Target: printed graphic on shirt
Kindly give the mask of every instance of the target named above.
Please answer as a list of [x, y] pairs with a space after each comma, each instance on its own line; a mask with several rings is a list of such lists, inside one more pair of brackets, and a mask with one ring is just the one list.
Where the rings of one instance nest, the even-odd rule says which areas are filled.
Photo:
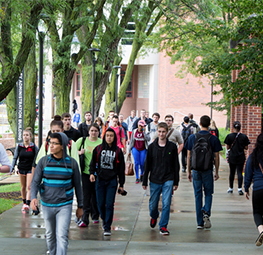
[[144, 136], [142, 132], [139, 132], [137, 131], [134, 138], [136, 141], [144, 141]]
[[113, 169], [115, 156], [115, 151], [106, 150], [102, 150], [101, 153], [101, 168], [108, 169]]

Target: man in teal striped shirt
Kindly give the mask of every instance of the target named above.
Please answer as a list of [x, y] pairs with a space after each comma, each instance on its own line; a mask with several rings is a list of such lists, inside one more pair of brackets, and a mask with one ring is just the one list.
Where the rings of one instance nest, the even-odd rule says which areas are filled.
[[74, 189], [75, 188], [78, 206], [76, 213], [77, 218], [81, 217], [83, 213], [83, 199], [80, 174], [78, 165], [75, 159], [67, 155], [67, 151], [68, 137], [63, 133], [52, 133], [50, 136], [50, 150], [51, 154], [41, 158], [36, 167], [31, 186], [31, 208], [36, 211], [37, 209], [37, 194], [40, 186], [40, 192], [41, 202], [46, 230], [46, 239], [47, 245], [50, 255], [61, 254], [67, 254], [68, 240], [68, 234], [71, 218]]

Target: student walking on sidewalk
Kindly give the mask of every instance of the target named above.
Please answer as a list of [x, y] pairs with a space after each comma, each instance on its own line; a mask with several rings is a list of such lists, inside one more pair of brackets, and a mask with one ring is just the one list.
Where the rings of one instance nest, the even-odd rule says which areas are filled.
[[18, 159], [19, 159], [18, 167], [18, 171], [20, 179], [21, 187], [21, 194], [23, 202], [22, 210], [21, 208], [22, 213], [29, 213], [31, 198], [31, 181], [34, 173], [35, 167], [35, 163], [34, 163], [38, 152], [38, 148], [32, 141], [32, 135], [31, 130], [33, 130], [29, 127], [30, 128], [26, 128], [23, 132], [23, 143], [18, 144], [15, 151], [12, 164], [11, 172], [14, 171], [14, 168]]
[[90, 175], [89, 166], [91, 161], [94, 148], [102, 143], [102, 139], [98, 138], [100, 129], [97, 123], [92, 123], [89, 127], [89, 136], [80, 138], [77, 140], [76, 145], [79, 151], [79, 156], [84, 154], [85, 160], [84, 158], [85, 164], [85, 169], [83, 169], [82, 175], [83, 201], [83, 213], [82, 220], [78, 221], [77, 223], [79, 227], [87, 227], [89, 224], [89, 215], [90, 215], [94, 224], [99, 223], [99, 213], [97, 205], [95, 186], [95, 183], [90, 183]]
[[250, 193], [249, 188], [253, 180], [252, 204], [253, 206], [253, 213], [254, 221], [259, 231], [259, 235], [256, 241], [256, 246], [261, 246], [263, 242], [263, 202], [262, 204], [263, 198], [263, 134], [260, 134], [257, 138], [255, 148], [252, 153], [248, 158], [245, 169], [245, 181], [244, 185], [246, 198], [249, 199]]
[[229, 188], [226, 193], [233, 193], [233, 187], [235, 175], [236, 170], [237, 171], [238, 179], [238, 191], [239, 195], [244, 195], [242, 188], [243, 180], [243, 171], [244, 165], [246, 158], [244, 151], [248, 149], [248, 145], [250, 144], [248, 137], [240, 132], [241, 126], [240, 122], [236, 120], [233, 124], [234, 132], [226, 136], [224, 143], [227, 145], [227, 150], [231, 150], [229, 152], [229, 159], [228, 161], [230, 170], [229, 181]]
[[[138, 123], [138, 128], [132, 131], [132, 133], [130, 143], [128, 149], [128, 155], [130, 158], [132, 152], [135, 164], [136, 179], [135, 183], [137, 184], [142, 181], [143, 176], [144, 172], [144, 164], [147, 152], [148, 146], [148, 141], [150, 141], [150, 136], [146, 131], [146, 123], [142, 120], [141, 119]], [[139, 166], [141, 171], [141, 175], [139, 175]]]
[[171, 200], [172, 196], [172, 191], [177, 190], [179, 182], [179, 168], [178, 153], [176, 144], [172, 142], [168, 141], [166, 136], [168, 132], [168, 125], [163, 122], [159, 123], [157, 128], [158, 136], [153, 143], [149, 145], [148, 151], [145, 163], [145, 170], [143, 178], [143, 189], [146, 190], [148, 183], [148, 177], [150, 173], [149, 181], [150, 179], [150, 198], [149, 202], [150, 218], [150, 225], [152, 229], [156, 226], [159, 215], [158, 205], [161, 193], [162, 193], [162, 211], [161, 218], [159, 224], [160, 234], [165, 235], [169, 235], [169, 231], [167, 230], [167, 226], [169, 221]]
[[[210, 125], [210, 116], [205, 115], [200, 118], [201, 131], [195, 134], [192, 134], [188, 139], [184, 147], [187, 149], [187, 166], [188, 178], [190, 182], [193, 181], [193, 184], [195, 196], [196, 216], [197, 220], [197, 229], [211, 228], [210, 216], [211, 216], [212, 199], [214, 190], [214, 181], [218, 180], [219, 178], [218, 172], [219, 168], [219, 153], [222, 149], [221, 143], [217, 137], [209, 133], [208, 129]], [[215, 167], [214, 180], [213, 178], [213, 160], [215, 163]], [[205, 196], [205, 202], [203, 206], [203, 191]]]
[[68, 244], [68, 238], [69, 226], [71, 221], [74, 187], [77, 199], [77, 209], [76, 214], [77, 218], [81, 218], [83, 212], [82, 208], [83, 204], [81, 181], [79, 168], [77, 162], [71, 157], [67, 153], [68, 137], [63, 133], [52, 133], [50, 136], [50, 146], [51, 154], [41, 158], [36, 167], [31, 186], [31, 208], [36, 212], [38, 203], [37, 198], [38, 189], [40, 189], [41, 202], [46, 231], [46, 240], [48, 249], [50, 255], [67, 254]]
[[[124, 158], [122, 150], [117, 146], [117, 137], [114, 129], [108, 128], [105, 133], [102, 144], [97, 146], [93, 151], [92, 159], [90, 165], [90, 181], [93, 182], [96, 180], [96, 189], [97, 203], [100, 215], [103, 222], [104, 236], [111, 236], [111, 225], [113, 220], [114, 208], [115, 197], [117, 188], [119, 181], [119, 193], [123, 193], [123, 186], [125, 182], [125, 169]], [[96, 173], [97, 179], [94, 178]]]

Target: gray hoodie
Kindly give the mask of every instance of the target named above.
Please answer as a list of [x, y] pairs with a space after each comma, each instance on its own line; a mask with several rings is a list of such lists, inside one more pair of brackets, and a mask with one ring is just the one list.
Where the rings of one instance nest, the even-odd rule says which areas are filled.
[[67, 155], [67, 151], [68, 137], [63, 133], [57, 133], [61, 136], [63, 148], [63, 155], [62, 159], [57, 159], [51, 154], [41, 158], [37, 165], [33, 178], [31, 185], [31, 200], [37, 198], [38, 191], [40, 191], [41, 201], [42, 205], [52, 207], [57, 207], [73, 203], [74, 189], [76, 194], [78, 206], [80, 209], [83, 205], [83, 197], [81, 183], [80, 173], [78, 165], [75, 159]]

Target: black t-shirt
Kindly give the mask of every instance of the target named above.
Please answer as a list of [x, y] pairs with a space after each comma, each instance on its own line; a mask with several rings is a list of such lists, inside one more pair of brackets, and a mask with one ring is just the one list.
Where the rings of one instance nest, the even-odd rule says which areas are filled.
[[35, 145], [29, 146], [28, 147], [17, 145], [19, 146], [18, 151], [19, 149], [18, 155], [19, 159], [18, 168], [19, 170], [28, 171], [32, 169], [34, 159], [36, 155], [36, 152]]
[[86, 124], [86, 121], [85, 121], [79, 125], [78, 129], [79, 133], [80, 131], [81, 137], [85, 137], [89, 136], [88, 129], [89, 129], [89, 125]]
[[64, 132], [68, 137], [69, 138], [76, 142], [81, 136], [80, 132], [74, 128], [72, 127], [71, 126], [70, 130], [66, 131], [65, 129]]
[[[240, 133], [237, 138], [235, 142], [230, 151], [229, 156], [229, 163], [236, 164], [243, 164], [245, 161], [245, 155], [244, 151], [245, 147], [249, 145], [250, 143], [249, 139], [248, 138], [245, 134]], [[226, 136], [224, 143], [230, 146], [232, 145], [237, 135], [237, 133], [232, 133]]]

